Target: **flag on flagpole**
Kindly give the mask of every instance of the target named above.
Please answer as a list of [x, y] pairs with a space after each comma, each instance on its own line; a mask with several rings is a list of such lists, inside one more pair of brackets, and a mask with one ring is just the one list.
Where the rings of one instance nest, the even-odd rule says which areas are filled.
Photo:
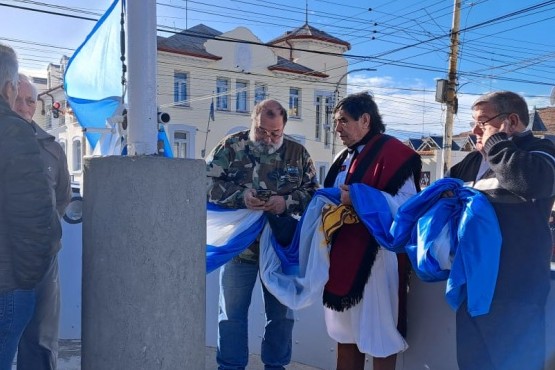
[[[69, 103], [79, 123], [85, 128], [106, 128], [106, 120], [113, 115], [120, 104], [123, 89], [121, 84], [122, 76], [121, 47], [121, 17], [117, 10], [119, 4], [125, 5], [125, 0], [114, 0], [106, 12], [96, 24], [91, 32], [69, 60], [64, 77], [64, 89]], [[94, 149], [102, 133], [86, 132], [86, 136], [90, 144]]]
[[159, 147], [158, 150], [159, 154], [161, 154], [165, 157], [170, 158], [174, 158], [174, 157], [171, 145], [165, 129], [163, 124], [158, 125], [160, 126], [158, 132], [158, 143]]
[[210, 120], [215, 121], [214, 103], [214, 100], [213, 97], [211, 103], [210, 108], [209, 119], [212, 119]]

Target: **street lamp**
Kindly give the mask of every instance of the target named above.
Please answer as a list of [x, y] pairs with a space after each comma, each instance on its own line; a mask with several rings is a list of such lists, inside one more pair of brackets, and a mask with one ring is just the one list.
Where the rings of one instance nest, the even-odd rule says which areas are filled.
[[339, 79], [336, 84], [334, 95], [335, 102], [333, 103], [337, 103], [339, 99], [339, 86], [344, 78], [349, 74], [354, 72], [365, 71], [376, 71], [376, 69], [368, 68], [358, 68], [360, 69], [356, 69], [350, 70], [343, 74]]

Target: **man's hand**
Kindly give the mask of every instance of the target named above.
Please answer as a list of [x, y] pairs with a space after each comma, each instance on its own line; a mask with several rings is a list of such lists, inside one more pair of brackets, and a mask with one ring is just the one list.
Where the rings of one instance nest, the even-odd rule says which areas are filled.
[[446, 190], [448, 191], [444, 191], [441, 195], [441, 198], [451, 198], [455, 196], [454, 192], [450, 190]]
[[505, 121], [504, 119], [499, 127], [498, 127], [488, 124], [485, 128], [482, 135], [482, 144], [485, 145], [485, 144], [489, 138], [491, 136], [499, 132], [506, 132], [510, 137], [509, 126], [510, 128], [510, 123], [506, 118]]
[[263, 210], [278, 215], [283, 213], [286, 209], [286, 204], [285, 199], [283, 196], [279, 195], [274, 195], [269, 198], [269, 199], [265, 204]]
[[340, 199], [341, 203], [345, 205], [352, 205], [350, 194], [349, 185], [340, 185], [341, 194]]
[[243, 197], [245, 205], [247, 209], [256, 210], [266, 210], [265, 205], [269, 202], [265, 202], [257, 198], [256, 197], [256, 190], [252, 189], [246, 189], [243, 194]]

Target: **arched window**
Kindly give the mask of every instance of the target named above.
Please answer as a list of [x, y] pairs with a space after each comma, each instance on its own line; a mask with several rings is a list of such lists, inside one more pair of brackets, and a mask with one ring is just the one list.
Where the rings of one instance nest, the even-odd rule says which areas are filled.
[[72, 171], [81, 171], [82, 161], [82, 149], [81, 140], [78, 138], [74, 138], [72, 144]]

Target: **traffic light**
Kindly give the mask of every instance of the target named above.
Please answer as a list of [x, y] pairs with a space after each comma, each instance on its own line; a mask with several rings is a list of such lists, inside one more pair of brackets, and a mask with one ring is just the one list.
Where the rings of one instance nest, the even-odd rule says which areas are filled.
[[53, 118], [59, 118], [60, 110], [61, 105], [60, 104], [59, 102], [54, 102], [52, 105], [52, 114]]

